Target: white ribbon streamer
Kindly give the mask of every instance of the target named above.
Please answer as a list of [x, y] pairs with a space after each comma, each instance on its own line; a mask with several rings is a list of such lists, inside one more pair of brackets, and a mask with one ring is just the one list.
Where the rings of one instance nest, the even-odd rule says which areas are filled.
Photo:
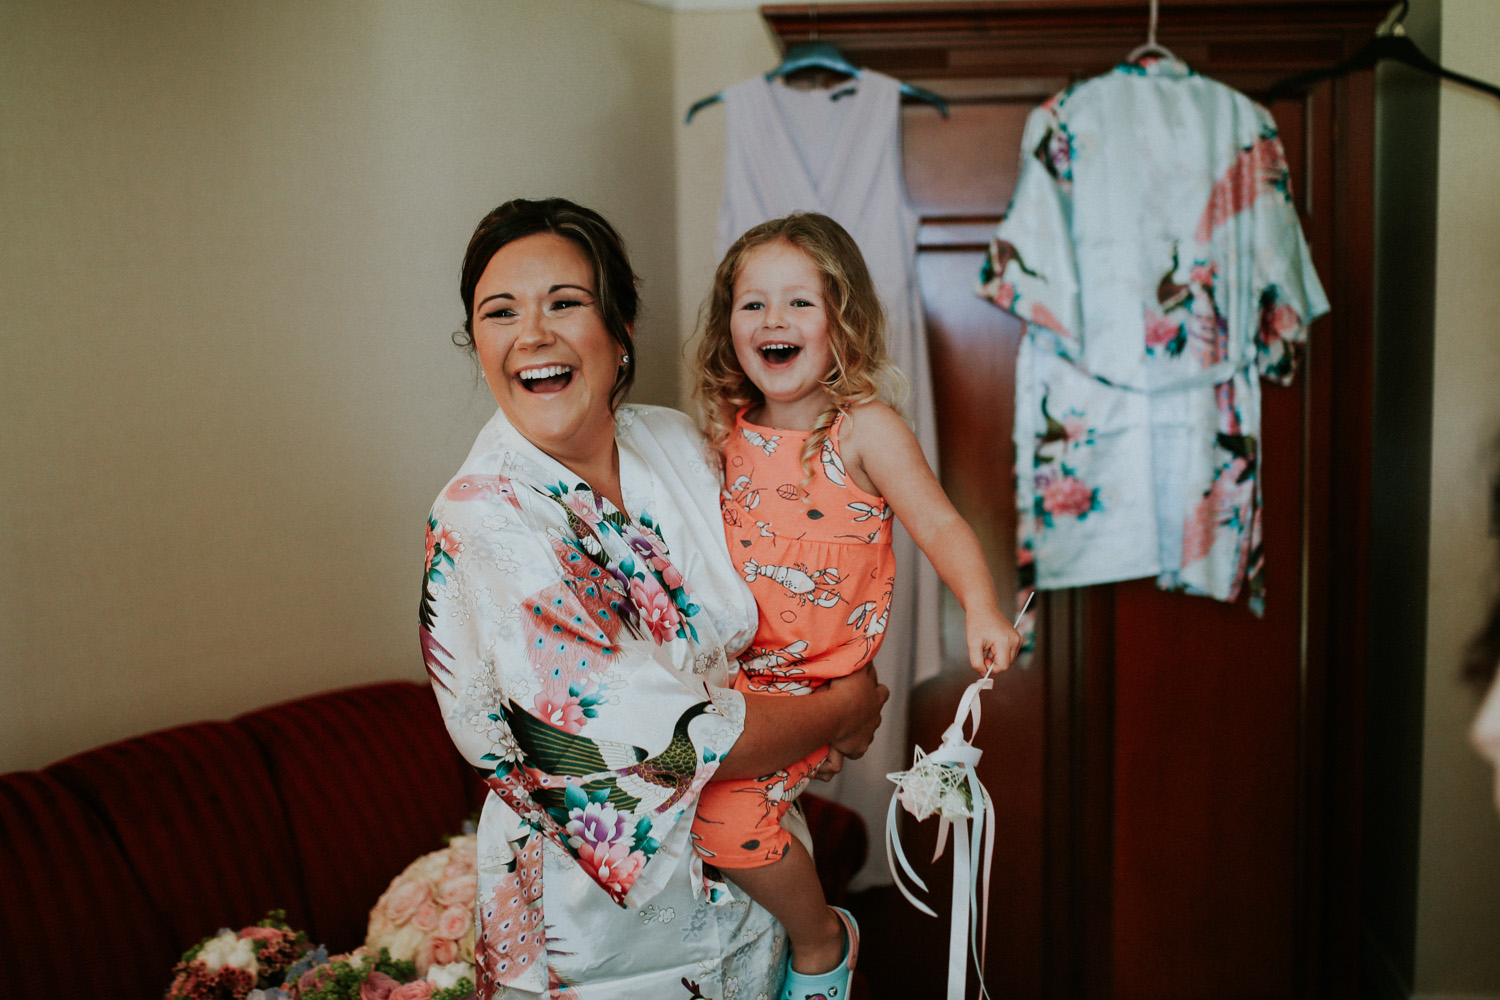
[[[963, 1000], [967, 973], [966, 951], [974, 956], [982, 995], [988, 995], [983, 982], [990, 879], [994, 836], [994, 807], [975, 770], [983, 752], [970, 743], [980, 721], [979, 692], [993, 687], [993, 680], [987, 676], [972, 683], [961, 698], [954, 722], [944, 733], [939, 747], [929, 755], [916, 748], [912, 770], [887, 775], [897, 786], [888, 810], [886, 829], [887, 859], [897, 888], [914, 907], [931, 917], [937, 914], [907, 888], [902, 874], [924, 892], [928, 889], [904, 855], [898, 832], [898, 801], [921, 820], [936, 812], [940, 819], [934, 861], [938, 860], [946, 848], [950, 823], [953, 827], [954, 867], [950, 906], [947, 1000]], [[971, 723], [970, 736], [965, 736], [965, 723]]]
[[[898, 833], [898, 802], [921, 821], [936, 813], [940, 818], [934, 862], [942, 856], [952, 824], [954, 849], [946, 1000], [963, 1000], [967, 977], [966, 949], [972, 957], [979, 976], [979, 996], [989, 997], [984, 980], [989, 895], [995, 836], [995, 805], [975, 771], [983, 752], [971, 744], [982, 718], [979, 692], [993, 688], [993, 678], [988, 674], [969, 685], [960, 699], [953, 723], [943, 732], [939, 746], [930, 755], [915, 747], [912, 769], [887, 775], [897, 785], [888, 809], [885, 836], [888, 864], [897, 888], [916, 909], [932, 917], [938, 915], [907, 888], [902, 875], [924, 893], [929, 890], [906, 858]], [[1030, 598], [1020, 615], [1029, 608]]]

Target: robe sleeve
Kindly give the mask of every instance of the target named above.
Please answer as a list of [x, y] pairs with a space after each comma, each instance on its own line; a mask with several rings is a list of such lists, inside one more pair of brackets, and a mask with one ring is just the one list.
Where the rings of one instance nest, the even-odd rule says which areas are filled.
[[1284, 385], [1290, 384], [1295, 374], [1297, 357], [1306, 345], [1310, 323], [1329, 311], [1329, 304], [1314, 267], [1310, 251], [1292, 195], [1284, 153], [1269, 114], [1265, 113], [1267, 142], [1274, 144], [1272, 175], [1277, 196], [1259, 199], [1253, 211], [1255, 257], [1254, 280], [1258, 295], [1258, 319], [1254, 333], [1256, 365], [1262, 377]]
[[1314, 268], [1291, 191], [1290, 172], [1274, 121], [1264, 108], [1250, 104], [1259, 131], [1241, 149], [1213, 185], [1194, 234], [1199, 244], [1217, 244], [1217, 257], [1249, 255], [1248, 291], [1254, 296], [1253, 359], [1260, 376], [1282, 384], [1290, 383], [1295, 373], [1297, 355], [1306, 342], [1308, 325], [1330, 308]]
[[1081, 305], [1076, 258], [1072, 233], [1073, 193], [1073, 140], [1061, 111], [1062, 94], [1031, 112], [1024, 131], [1020, 172], [1010, 206], [991, 243], [979, 277], [979, 294], [1022, 320], [1051, 332], [1057, 338], [1059, 353], [1076, 360], [1083, 350]]

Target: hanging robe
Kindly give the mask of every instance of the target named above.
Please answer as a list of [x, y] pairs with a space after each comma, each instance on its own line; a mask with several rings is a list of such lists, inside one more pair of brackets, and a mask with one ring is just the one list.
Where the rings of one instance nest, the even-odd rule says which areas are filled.
[[1043, 103], [1027, 120], [1018, 185], [980, 276], [980, 294], [1028, 322], [1017, 360], [1015, 425], [1019, 548], [1023, 584], [1032, 573], [1037, 589], [1074, 587], [1154, 576], [1160, 587], [1232, 602], [1246, 590], [1251, 610], [1261, 613], [1264, 593], [1261, 498], [1261, 378], [1289, 384], [1310, 322], [1328, 310], [1291, 196], [1288, 169], [1273, 118], [1251, 99], [1172, 60], [1147, 59], [1074, 86]]
[[[899, 81], [866, 69], [858, 78], [831, 90], [796, 90], [756, 75], [723, 91], [727, 115], [727, 152], [723, 199], [718, 223], [717, 248], [720, 257], [737, 238], [754, 225], [798, 211], [816, 211], [837, 220], [859, 245], [886, 311], [890, 358], [907, 378], [910, 392], [904, 408], [929, 463], [936, 469], [937, 447], [929, 362], [915, 256], [919, 218], [906, 197], [902, 167]], [[822, 792], [859, 812], [873, 831], [883, 824], [890, 789], [884, 774], [906, 767], [907, 706], [912, 685], [939, 672], [941, 665], [939, 579], [898, 522], [894, 543], [898, 572], [884, 644], [875, 661], [880, 679], [891, 689], [882, 726], [865, 757], [851, 765]], [[875, 851], [851, 884], [856, 889], [891, 882], [884, 860]]]

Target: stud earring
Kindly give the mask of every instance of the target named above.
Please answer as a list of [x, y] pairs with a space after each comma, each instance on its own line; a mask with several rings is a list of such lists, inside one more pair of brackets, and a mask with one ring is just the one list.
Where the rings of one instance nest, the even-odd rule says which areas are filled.
[[623, 354], [620, 361], [620, 366], [623, 366], [629, 364], [631, 359], [629, 354]]

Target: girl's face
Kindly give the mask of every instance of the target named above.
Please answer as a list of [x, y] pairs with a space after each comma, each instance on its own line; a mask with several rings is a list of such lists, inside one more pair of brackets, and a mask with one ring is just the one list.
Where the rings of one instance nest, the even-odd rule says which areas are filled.
[[833, 368], [823, 276], [805, 251], [779, 240], [748, 252], [733, 282], [730, 331], [736, 356], [746, 376], [763, 392], [769, 413], [798, 413], [801, 408], [812, 409], [814, 419], [826, 404], [826, 394], [821, 384]]
[[624, 350], [610, 335], [596, 306], [593, 270], [583, 251], [574, 242], [553, 233], [527, 236], [502, 247], [490, 260], [475, 289], [473, 329], [475, 346], [490, 389], [513, 426], [533, 444], [559, 461], [583, 457], [613, 442], [613, 413], [609, 399]]

